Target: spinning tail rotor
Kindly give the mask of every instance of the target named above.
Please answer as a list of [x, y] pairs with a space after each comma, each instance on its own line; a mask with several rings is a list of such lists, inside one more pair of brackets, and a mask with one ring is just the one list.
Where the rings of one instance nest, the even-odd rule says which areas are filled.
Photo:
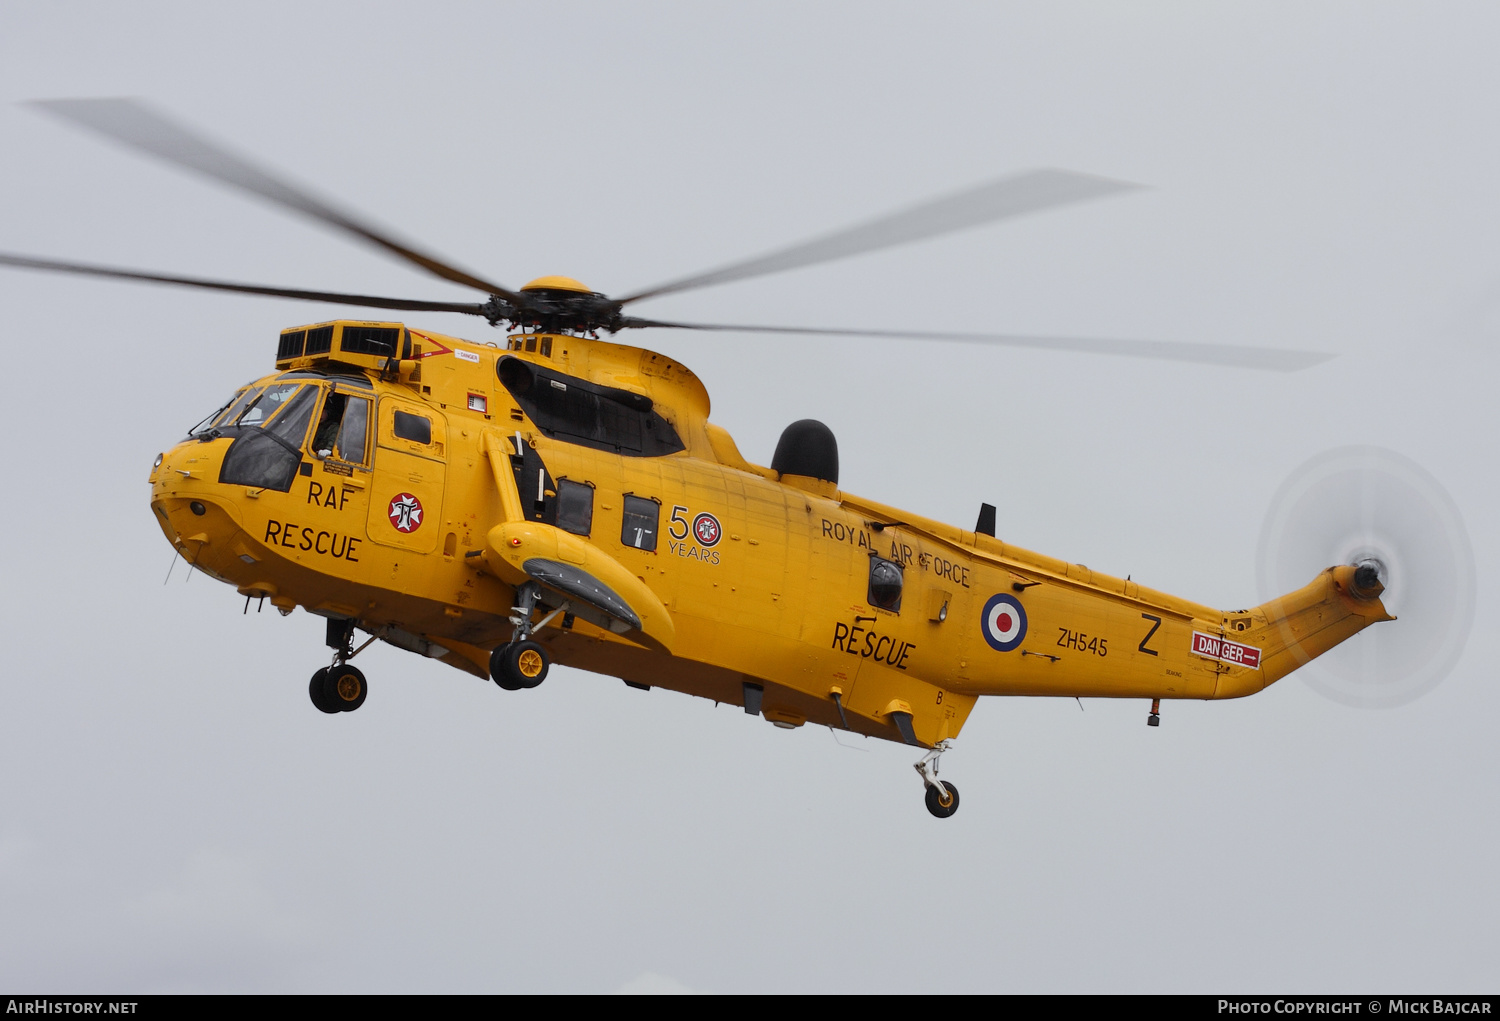
[[1415, 462], [1383, 448], [1359, 446], [1335, 449], [1316, 456], [1293, 471], [1273, 499], [1260, 535], [1257, 582], [1264, 597], [1283, 592], [1329, 563], [1354, 566], [1354, 586], [1376, 591], [1395, 620], [1322, 654], [1301, 671], [1315, 691], [1343, 704], [1361, 708], [1392, 707], [1410, 702], [1436, 687], [1455, 665], [1464, 648], [1473, 620], [1476, 580], [1473, 555], [1461, 515], [1444, 488]]

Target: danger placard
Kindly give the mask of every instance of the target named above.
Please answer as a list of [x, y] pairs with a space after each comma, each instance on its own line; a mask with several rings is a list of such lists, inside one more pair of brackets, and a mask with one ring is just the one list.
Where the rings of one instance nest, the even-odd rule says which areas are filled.
[[1192, 650], [1194, 654], [1214, 659], [1234, 665], [1255, 669], [1260, 667], [1261, 649], [1220, 637], [1195, 631], [1192, 634]]

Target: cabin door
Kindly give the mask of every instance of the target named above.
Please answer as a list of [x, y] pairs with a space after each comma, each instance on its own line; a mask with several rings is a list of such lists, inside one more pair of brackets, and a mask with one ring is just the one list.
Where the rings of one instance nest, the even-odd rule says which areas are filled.
[[429, 406], [391, 396], [381, 397], [378, 408], [374, 473], [367, 526], [370, 541], [422, 553], [436, 551], [442, 526], [441, 515], [445, 476], [446, 424], [443, 416]]

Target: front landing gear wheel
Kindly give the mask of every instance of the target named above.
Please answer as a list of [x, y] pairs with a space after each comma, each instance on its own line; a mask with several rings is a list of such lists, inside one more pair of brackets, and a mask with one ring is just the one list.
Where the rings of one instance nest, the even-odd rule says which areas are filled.
[[315, 672], [311, 679], [309, 686], [309, 695], [312, 702], [317, 709], [325, 713], [332, 714], [341, 711], [339, 706], [329, 699], [327, 681], [329, 668], [325, 667]]
[[927, 787], [925, 798], [927, 808], [932, 815], [938, 818], [948, 818], [956, 812], [959, 805], [959, 795], [956, 786], [944, 781], [937, 781], [935, 784]]
[[368, 691], [367, 682], [361, 670], [345, 664], [329, 668], [325, 683], [326, 699], [335, 707], [334, 711], [354, 711], [364, 704]]
[[540, 644], [529, 640], [523, 640], [506, 644], [495, 649], [490, 658], [490, 672], [497, 685], [506, 690], [518, 690], [537, 687], [546, 677], [550, 664], [546, 651]]

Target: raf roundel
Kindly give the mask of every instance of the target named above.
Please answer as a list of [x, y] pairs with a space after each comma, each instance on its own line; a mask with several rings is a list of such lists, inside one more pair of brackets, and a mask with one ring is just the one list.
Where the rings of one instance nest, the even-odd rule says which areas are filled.
[[1024, 608], [1018, 599], [1008, 594], [996, 594], [985, 604], [982, 616], [982, 627], [983, 637], [990, 647], [1000, 652], [1009, 652], [1017, 648], [1025, 638], [1027, 627], [1027, 617]]
[[402, 492], [391, 499], [388, 510], [388, 515], [393, 527], [403, 533], [413, 532], [419, 528], [422, 522], [423, 508], [416, 495]]

